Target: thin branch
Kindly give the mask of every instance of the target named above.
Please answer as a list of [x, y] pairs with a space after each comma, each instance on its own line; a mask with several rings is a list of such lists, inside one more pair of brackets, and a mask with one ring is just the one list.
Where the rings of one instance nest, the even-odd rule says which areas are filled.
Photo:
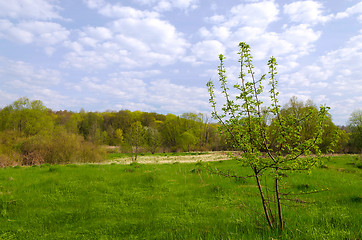
[[214, 170], [210, 168], [208, 168], [203, 165], [202, 166], [203, 168], [208, 171], [212, 174], [214, 174], [219, 175], [223, 177], [230, 178], [243, 179], [252, 178], [257, 176], [261, 176], [259, 175], [255, 175], [243, 176], [239, 176], [234, 174], [226, 173], [221, 171], [216, 168], [214, 169], [216, 170]]
[[[266, 131], [264, 126], [263, 128], [263, 124], [261, 120], [262, 118], [261, 113], [260, 104], [256, 87], [257, 82], [255, 80], [254, 74], [252, 70], [252, 66], [250, 62], [251, 60], [249, 57], [248, 62], [249, 72], [252, 78], [254, 91], [254, 95], [256, 102], [258, 110], [257, 112], [258, 116], [261, 138], [262, 136], [264, 146], [270, 158], [276, 163], [276, 161], [274, 157], [270, 151], [266, 139]], [[260, 83], [263, 78], [263, 76], [258, 82]]]
[[328, 191], [328, 189], [324, 190], [324, 189], [320, 190], [317, 190], [308, 192], [292, 193], [280, 193], [281, 195], [286, 196], [295, 196], [306, 195], [318, 193]]

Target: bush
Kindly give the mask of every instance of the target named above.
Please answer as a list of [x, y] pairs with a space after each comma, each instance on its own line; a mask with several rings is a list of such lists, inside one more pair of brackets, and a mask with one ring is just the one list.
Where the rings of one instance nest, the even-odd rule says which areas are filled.
[[0, 132], [0, 167], [13, 166], [20, 165], [21, 163], [21, 156], [19, 152], [18, 151], [17, 152], [15, 147], [22, 138], [21, 137], [17, 132], [13, 131], [2, 131], [4, 132]]
[[6, 153], [0, 153], [0, 168], [6, 167], [9, 166], [13, 166], [20, 165], [21, 163], [21, 159], [20, 154], [14, 151], [10, 151]]
[[102, 162], [105, 158], [105, 150], [94, 144], [88, 141], [85, 141], [83, 137], [73, 133], [68, 133], [65, 129], [59, 128], [54, 130], [51, 134], [45, 135], [38, 135], [27, 137], [16, 131], [0, 131], [0, 167], [14, 166], [19, 165], [38, 165], [46, 163], [51, 164], [85, 163], [86, 162]]
[[82, 136], [71, 133], [69, 133], [62, 129], [56, 129], [52, 135], [48, 136], [39, 135], [29, 138], [21, 144], [20, 148], [23, 158], [22, 165], [30, 165], [47, 163], [52, 164], [84, 163], [87, 162], [100, 162], [104, 160], [104, 151], [94, 144], [85, 140]]
[[39, 165], [44, 163], [55, 164], [59, 164], [93, 162], [101, 162], [105, 157], [105, 152], [95, 145], [94, 144], [84, 140], [82, 136], [71, 133], [67, 133], [64, 129], [57, 129], [50, 135], [37, 135], [29, 137], [25, 137], [15, 131], [8, 131], [0, 132], [0, 167], [20, 165]]

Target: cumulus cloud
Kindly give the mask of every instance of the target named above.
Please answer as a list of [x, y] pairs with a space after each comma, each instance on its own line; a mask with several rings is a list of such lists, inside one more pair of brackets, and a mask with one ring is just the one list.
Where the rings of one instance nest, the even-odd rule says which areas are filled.
[[[261, 2], [242, 4], [237, 5], [232, 7], [228, 13], [224, 15], [215, 15], [205, 19], [209, 23], [214, 24], [209, 28], [203, 27], [199, 29], [200, 36], [206, 40], [213, 41], [217, 40], [223, 44], [227, 51], [230, 49], [235, 49], [240, 41], [250, 42], [255, 41], [263, 37], [263, 35], [270, 24], [278, 20], [279, 7], [274, 1], [261, 1]], [[225, 50], [220, 48], [216, 50]], [[195, 49], [196, 45], [192, 48]]]
[[358, 15], [358, 18], [361, 23], [362, 23], [362, 2], [361, 2], [351, 7], [346, 9], [345, 11], [337, 13], [336, 15], [336, 19], [341, 19], [349, 17], [353, 15]]
[[[6, 100], [2, 99], [0, 103], [3, 106], [20, 97], [25, 95], [32, 99], [45, 99], [44, 103], [48, 106], [59, 106], [69, 98], [64, 96], [58, 92], [58, 85], [63, 82], [62, 75], [58, 70], [36, 67], [29, 63], [21, 61], [14, 61], [0, 56], [0, 77], [1, 81], [0, 84], [2, 89], [0, 93]], [[7, 94], [1, 94], [2, 90]]]
[[[224, 15], [215, 15], [205, 20], [213, 25], [209, 28], [203, 27], [199, 29], [199, 35], [204, 39], [211, 41], [216, 40], [223, 44], [229, 57], [235, 55], [235, 49], [241, 40], [250, 44], [253, 50], [254, 60], [260, 60], [265, 59], [272, 55], [284, 60], [289, 65], [283, 69], [290, 69], [297, 66], [296, 59], [302, 56], [309, 54], [314, 51], [314, 43], [321, 37], [321, 32], [316, 30], [309, 24], [300, 23], [289, 26], [285, 25], [281, 32], [270, 31], [269, 26], [273, 23], [278, 21], [280, 17], [279, 5], [274, 1], [261, 1], [242, 4], [232, 7], [228, 13]], [[314, 6], [312, 0], [305, 3], [308, 6]], [[286, 6], [287, 12], [291, 12], [290, 8], [295, 5]], [[317, 8], [318, 16], [321, 14], [321, 10]], [[193, 49], [197, 48], [194, 45]]]
[[[177, 32], [176, 28], [168, 22], [160, 19], [159, 13], [146, 11], [124, 6], [107, 4], [98, 9], [99, 13], [105, 16], [115, 19], [111, 21], [105, 26], [95, 28], [89, 27], [82, 30], [76, 40], [66, 42], [65, 46], [69, 47], [72, 51], [65, 56], [65, 65], [72, 66], [79, 68], [105, 68], [114, 64], [118, 64], [123, 67], [128, 68], [151, 66], [157, 64], [162, 66], [172, 64], [180, 59], [184, 56], [189, 45], [181, 33]], [[139, 59], [143, 59], [141, 63]]]
[[19, 98], [23, 96], [20, 94], [16, 94], [11, 92], [5, 91], [4, 91], [0, 89], [0, 94], [2, 97], [0, 99], [0, 107], [1, 107], [5, 106], [14, 101], [14, 100]]
[[[212, 26], [204, 27], [199, 29], [199, 36], [206, 41], [216, 41], [223, 45], [229, 58], [235, 55], [235, 49], [239, 41], [250, 43], [254, 60], [265, 60], [270, 56], [276, 57], [279, 64], [278, 69], [280, 82], [281, 102], [287, 102], [289, 98], [295, 95], [301, 100], [311, 99], [318, 104], [326, 104], [332, 108], [332, 114], [337, 124], [344, 124], [342, 119], [355, 108], [361, 108], [360, 94], [362, 90], [361, 73], [362, 39], [361, 34], [353, 37], [344, 46], [337, 50], [327, 52], [312, 64], [301, 67], [299, 60], [302, 56], [307, 56], [316, 51], [315, 45], [322, 35], [322, 31], [318, 24], [324, 24], [336, 18], [334, 14], [329, 14], [322, 3], [315, 1], [300, 1], [282, 6], [283, 13], [292, 20], [277, 31], [271, 31], [271, 23], [277, 22], [279, 18], [283, 16], [279, 12], [279, 7], [274, 1], [259, 1], [259, 2], [237, 5], [224, 15], [215, 15], [204, 20]], [[361, 4], [357, 4], [336, 15], [341, 18], [359, 14]], [[201, 41], [192, 47], [194, 55], [198, 54], [194, 49], [200, 48]], [[262, 22], [252, 20], [254, 16], [261, 16]], [[229, 66], [228, 72], [233, 73], [234, 66]], [[236, 80], [231, 73], [230, 81]], [[268, 13], [263, 13], [267, 9], [273, 9]], [[256, 69], [260, 72], [266, 72], [261, 69]], [[347, 101], [346, 96], [352, 96]], [[220, 34], [222, 30], [225, 34]]]
[[10, 1], [0, 1], [0, 17], [5, 17], [15, 19], [29, 19], [48, 20], [57, 18], [61, 18], [58, 13], [59, 7], [46, 0], [31, 0], [33, 1], [25, 0], [12, 0]]
[[221, 15], [213, 15], [215, 16], [207, 17], [206, 16], [205, 21], [208, 22], [215, 24], [221, 23], [225, 21], [225, 16]]
[[[342, 37], [331, 41], [318, 52], [315, 47], [319, 40], [323, 40], [323, 31], [332, 29], [331, 20], [345, 19], [341, 24], [358, 18], [362, 21], [362, 4], [358, 3], [334, 15], [330, 14], [327, 1], [291, 1], [285, 4], [274, 0], [254, 0], [229, 2], [218, 8], [214, 0], [207, 7], [200, 0], [132, 0], [125, 2], [105, 0], [83, 0], [83, 5], [89, 8], [83, 17], [93, 17], [89, 22], [75, 21], [66, 23], [72, 26], [72, 31], [59, 23], [62, 1], [34, 0], [16, 0], [0, 3], [0, 41], [6, 42], [5, 46], [18, 46], [12, 42], [20, 43], [27, 54], [38, 54], [38, 49], [33, 47], [42, 47], [48, 56], [58, 51], [53, 57], [37, 56], [36, 61], [55, 60], [49, 64], [59, 64], [66, 67], [69, 72], [68, 81], [64, 80], [59, 70], [40, 67], [21, 61], [14, 61], [0, 57], [1, 97], [14, 99], [18, 94], [47, 99], [50, 106], [83, 107], [93, 110], [101, 110], [118, 108], [136, 110], [179, 113], [187, 111], [198, 111], [209, 110], [207, 91], [203, 83], [211, 77], [217, 79], [217, 56], [221, 53], [237, 65], [236, 57], [237, 45], [241, 40], [250, 43], [257, 74], [268, 71], [259, 67], [259, 60], [263, 60], [263, 67], [268, 57], [273, 56], [277, 58], [282, 102], [286, 102], [290, 96], [296, 95], [302, 100], [312, 99], [318, 103], [326, 103], [331, 107], [337, 123], [343, 124], [340, 119], [357, 107], [362, 108], [360, 95], [361, 89], [362, 33], [354, 34], [344, 46], [335, 47], [343, 41]], [[228, 78], [231, 83], [236, 82], [239, 66], [228, 64]], [[187, 22], [195, 20], [191, 30], [178, 20], [182, 17], [190, 17]], [[351, 36], [357, 25], [353, 23], [353, 29], [346, 29], [345, 39]], [[313, 53], [325, 52], [317, 61]], [[57, 104], [49, 99], [55, 99], [63, 104]], [[209, 16], [204, 15], [212, 8]], [[304, 61], [314, 63], [305, 65]], [[204, 8], [193, 12], [198, 7]], [[13, 52], [14, 56], [21, 53]]]
[[0, 21], [0, 39], [6, 39], [6, 40], [22, 44], [35, 44], [44, 48], [44, 52], [48, 55], [52, 55], [55, 51], [55, 48], [51, 46], [57, 44], [67, 39], [70, 33], [68, 30], [59, 24], [51, 21], [54, 20], [64, 19], [59, 14], [60, 7], [56, 6], [54, 1], [38, 0], [31, 1], [25, 0], [15, 0], [11, 1], [0, 1], [0, 17], [4, 17]]
[[155, 18], [160, 16], [157, 12], [145, 10], [145, 11], [140, 10], [130, 7], [125, 6], [117, 5], [106, 4], [106, 5], [102, 7], [99, 9], [99, 13], [105, 16], [113, 18], [123, 18], [142, 19]]
[[[112, 33], [110, 30], [110, 29], [103, 27], [86, 27], [84, 30], [84, 35], [100, 41], [110, 39], [113, 37]], [[82, 32], [81, 36], [83, 34]]]
[[304, 100], [309, 98], [315, 100], [319, 104], [326, 104], [331, 107], [331, 112], [334, 117], [334, 121], [338, 124], [347, 124], [342, 120], [352, 111], [358, 108], [362, 108], [362, 103], [360, 95], [362, 91], [362, 82], [361, 78], [362, 72], [362, 32], [358, 35], [351, 37], [345, 45], [339, 49], [328, 52], [317, 60], [313, 65], [305, 66], [297, 72], [288, 74], [284, 74], [280, 76], [280, 81], [282, 86], [284, 95], [289, 97], [288, 92], [290, 92]]
[[[157, 77], [160, 71], [154, 70], [143, 72], [136, 72], [134, 71], [111, 74], [104, 79], [100, 79], [93, 77], [84, 77], [79, 84], [79, 91], [81, 95], [84, 91], [89, 95], [93, 96], [93, 101], [114, 110], [121, 109], [148, 111], [154, 111], [162, 113], [170, 113], [179, 114], [191, 111], [200, 111], [200, 109], [208, 109], [207, 97], [208, 96], [206, 88], [193, 87], [189, 87], [173, 83], [167, 79], [160, 79]], [[90, 104], [84, 102], [85, 105]], [[151, 81], [146, 81], [151, 78]]]
[[83, 0], [83, 1], [87, 6], [88, 7], [92, 9], [96, 9], [102, 7], [104, 4], [105, 6], [105, 1], [103, 0]]
[[144, 99], [145, 91], [145, 84], [142, 79], [130, 78], [125, 78], [121, 77], [112, 77], [102, 81], [96, 78], [88, 77], [83, 77], [81, 84], [83, 91], [87, 91], [88, 93], [92, 93], [93, 96], [98, 96], [98, 97], [107, 95], [108, 97], [113, 98], [127, 100], [131, 99], [136, 98]]
[[21, 61], [14, 61], [0, 56], [0, 77], [2, 80], [3, 86], [8, 87], [14, 88], [18, 87], [13, 82], [18, 81], [23, 84], [38, 85], [45, 86], [58, 85], [61, 81], [61, 73], [57, 70], [42, 68], [36, 68], [32, 65], [28, 63]]
[[333, 15], [332, 14], [328, 15], [324, 15], [324, 8], [322, 4], [322, 3], [315, 1], [297, 1], [283, 6], [285, 15], [286, 14], [290, 16], [288, 17], [294, 22], [304, 24], [312, 24], [312, 25], [320, 23], [324, 23], [332, 19]]
[[179, 9], [184, 11], [193, 10], [197, 8], [198, 8], [198, 0], [149, 0], [133, 0], [143, 5], [153, 6], [154, 11], [162, 12], [169, 11], [175, 9]]
[[192, 52], [197, 58], [202, 60], [205, 61], [215, 61], [215, 59], [217, 59], [219, 54], [221, 54], [225, 53], [225, 48], [222, 43], [216, 40], [207, 40], [205, 41], [199, 42], [195, 44], [192, 48]]
[[69, 37], [70, 32], [59, 24], [58, 23], [37, 21], [28, 21], [22, 22], [15, 24], [7, 20], [0, 20], [0, 38], [6, 39], [10, 41], [14, 41], [23, 44], [28, 44], [35, 43], [41, 46], [45, 46], [45, 47], [59, 43], [64, 41]]
[[238, 27], [241, 25], [247, 25], [251, 27], [265, 28], [271, 23], [277, 20], [277, 16], [279, 11], [277, 4], [273, 1], [263, 1], [261, 2], [245, 4], [242, 4], [232, 7], [230, 11], [231, 16], [225, 24], [226, 26], [231, 27]]
[[194, 87], [189, 87], [181, 85], [175, 84], [166, 79], [158, 79], [150, 83], [149, 90], [150, 93], [149, 100], [154, 106], [158, 106], [158, 110], [165, 112], [169, 112], [179, 114], [186, 112], [199, 112], [206, 109], [209, 110], [209, 106], [207, 101], [208, 95], [206, 88]]
[[321, 36], [321, 32], [320, 31], [316, 31], [307, 25], [303, 24], [299, 24], [301, 25], [295, 25], [288, 28], [282, 33], [281, 38], [294, 46], [292, 50], [291, 48], [289, 52], [298, 52], [299, 55], [302, 56], [307, 54], [314, 50], [313, 43], [317, 41], [320, 37]]

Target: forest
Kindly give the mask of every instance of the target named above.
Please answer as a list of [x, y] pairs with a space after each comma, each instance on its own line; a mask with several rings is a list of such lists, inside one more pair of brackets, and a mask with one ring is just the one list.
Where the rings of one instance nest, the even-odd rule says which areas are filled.
[[[116, 146], [116, 151], [137, 154], [141, 153], [203, 151], [233, 150], [233, 146], [227, 144], [219, 127], [219, 123], [212, 122], [209, 116], [199, 113], [185, 113], [179, 116], [172, 114], [163, 114], [124, 110], [100, 112], [87, 112], [82, 109], [78, 112], [66, 111], [54, 111], [48, 108], [39, 100], [33, 100], [23, 97], [0, 110], [0, 163], [2, 167], [12, 165], [29, 165], [45, 163], [98, 162], [104, 160], [108, 146]], [[350, 124], [346, 126], [337, 126], [333, 123], [330, 114], [327, 118], [323, 135], [323, 141], [318, 144], [323, 153], [331, 150], [336, 153], [359, 153], [361, 149], [360, 141], [361, 136], [360, 129], [352, 120], [358, 118], [358, 111], [352, 114]], [[316, 110], [311, 114], [317, 114], [317, 109], [312, 101], [303, 102], [294, 97], [282, 108], [282, 114], [300, 116], [311, 109]], [[304, 125], [301, 137], [305, 139], [314, 131], [315, 121], [312, 116]], [[265, 123], [272, 127], [273, 120], [266, 112]]]

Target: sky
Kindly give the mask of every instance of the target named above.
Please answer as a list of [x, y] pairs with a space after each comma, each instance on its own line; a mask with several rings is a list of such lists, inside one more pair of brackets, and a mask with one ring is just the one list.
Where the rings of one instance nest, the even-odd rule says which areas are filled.
[[178, 115], [186, 112], [205, 113], [211, 112], [206, 84], [210, 79], [217, 83], [218, 54], [224, 54], [228, 80], [232, 83], [238, 81], [238, 68], [237, 54], [239, 41], [250, 44], [257, 76], [267, 72], [266, 65], [271, 55], [278, 61], [278, 89], [280, 93], [280, 103], [285, 104], [293, 95], [303, 101], [310, 99], [317, 105], [324, 104], [329, 106], [334, 124], [348, 125], [348, 119], [353, 110], [362, 109], [362, 2], [358, 0], [309, 0], [305, 1], [279, 0], [127, 0], [120, 1], [105, 0], [0, 0], [0, 108], [10, 104], [24, 95], [31, 100], [41, 100], [45, 106], [54, 110], [87, 111], [101, 111], [136, 110], [165, 114], [170, 113]]

